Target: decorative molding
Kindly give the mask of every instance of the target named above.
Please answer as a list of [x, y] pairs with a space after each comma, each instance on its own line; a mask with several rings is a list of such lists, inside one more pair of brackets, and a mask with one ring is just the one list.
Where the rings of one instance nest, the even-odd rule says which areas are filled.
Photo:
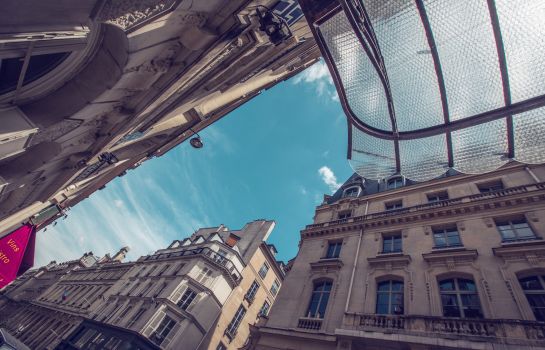
[[53, 141], [75, 129], [81, 125], [83, 121], [81, 120], [69, 119], [65, 119], [44, 129], [39, 130], [38, 133], [33, 135], [28, 146], [29, 147], [45, 141]]
[[463, 248], [461, 249], [448, 249], [426, 253], [422, 254], [423, 258], [429, 265], [434, 266], [446, 266], [450, 271], [455, 270], [457, 266], [462, 265], [469, 265], [477, 258], [478, 254], [477, 250], [468, 250]]
[[494, 226], [495, 224], [493, 219], [491, 218], [484, 218], [484, 221], [487, 227], [490, 228]]
[[98, 16], [99, 21], [113, 24], [120, 27], [125, 31], [129, 31], [140, 25], [150, 21], [159, 16], [173, 10], [178, 1], [176, 0], [108, 0], [105, 4]]
[[158, 73], [163, 74], [167, 72], [171, 67], [176, 66], [182, 65], [182, 63], [175, 63], [175, 59], [181, 47], [180, 43], [176, 43], [176, 44], [169, 46], [161, 55], [143, 63], [137, 66], [130, 67], [123, 72], [126, 73], [134, 72], [141, 73], [149, 73], [156, 74]]
[[396, 269], [402, 269], [406, 267], [411, 261], [410, 255], [405, 255], [401, 253], [395, 253], [393, 254], [384, 254], [373, 257], [367, 258], [369, 265], [376, 268], [389, 270]]
[[499, 247], [492, 248], [494, 255], [495, 255], [503, 259], [505, 263], [517, 261], [525, 261], [533, 266], [538, 266], [541, 261], [545, 261], [545, 241], [541, 240], [534, 240], [530, 241], [506, 243]]
[[528, 221], [535, 222], [539, 222], [539, 218], [535, 212], [528, 212], [530, 213], [526, 213], [526, 218], [527, 216]]
[[339, 259], [322, 259], [316, 262], [310, 263], [311, 270], [314, 272], [320, 272], [327, 273], [330, 271], [336, 271], [340, 270], [341, 267], [344, 266], [343, 262]]

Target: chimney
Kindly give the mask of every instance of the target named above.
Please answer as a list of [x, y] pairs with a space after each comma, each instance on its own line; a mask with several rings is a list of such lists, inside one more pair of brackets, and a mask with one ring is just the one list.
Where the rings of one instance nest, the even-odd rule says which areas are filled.
[[126, 247], [122, 247], [112, 258], [112, 261], [117, 261], [122, 262], [125, 258], [130, 249], [128, 246], [124, 246]]

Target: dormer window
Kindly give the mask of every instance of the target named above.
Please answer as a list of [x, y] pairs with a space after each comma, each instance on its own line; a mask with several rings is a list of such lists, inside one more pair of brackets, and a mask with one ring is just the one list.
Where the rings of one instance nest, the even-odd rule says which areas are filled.
[[396, 189], [401, 187], [404, 185], [404, 181], [403, 177], [399, 176], [395, 176], [397, 177], [390, 178], [387, 182], [387, 188], [388, 190], [392, 189]]
[[359, 186], [353, 186], [346, 188], [343, 192], [342, 198], [349, 197], [358, 197], [361, 191], [361, 187]]

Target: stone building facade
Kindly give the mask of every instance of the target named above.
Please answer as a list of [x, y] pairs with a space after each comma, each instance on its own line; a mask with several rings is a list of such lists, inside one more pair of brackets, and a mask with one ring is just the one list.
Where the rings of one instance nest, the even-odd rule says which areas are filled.
[[124, 263], [113, 261], [117, 255], [107, 261], [98, 261], [94, 266], [75, 269], [62, 275], [44, 291], [32, 299], [22, 301], [13, 299], [14, 292], [4, 296], [4, 305], [0, 312], [0, 320], [9, 331], [34, 349], [66, 349], [123, 348], [136, 341], [151, 349], [197, 349], [201, 350], [238, 349], [244, 345], [249, 336], [249, 325], [254, 324], [261, 315], [266, 315], [274, 302], [284, 277], [283, 265], [275, 260], [275, 247], [265, 242], [275, 226], [273, 221], [257, 220], [247, 224], [240, 230], [230, 230], [224, 226], [200, 229], [187, 239], [174, 241], [168, 248], [159, 250], [134, 262]]
[[28, 220], [42, 227], [61, 216], [65, 210], [81, 201], [113, 179], [137, 167], [144, 161], [163, 154], [268, 88], [296, 74], [315, 62], [321, 56], [296, 0], [234, 0], [230, 1], [152, 0], [130, 1], [126, 0], [26, 1], [6, 0], [0, 18], [0, 115], [3, 121], [0, 127], [0, 238]]
[[343, 349], [363, 350], [386, 349], [545, 349], [545, 166], [526, 167], [513, 162], [493, 173], [478, 175], [452, 175], [422, 183], [415, 183], [398, 176], [378, 182], [366, 180], [354, 174], [333, 196], [325, 196], [324, 202], [316, 208], [314, 222], [301, 231], [300, 249], [266, 323], [252, 333], [252, 342], [244, 349]]

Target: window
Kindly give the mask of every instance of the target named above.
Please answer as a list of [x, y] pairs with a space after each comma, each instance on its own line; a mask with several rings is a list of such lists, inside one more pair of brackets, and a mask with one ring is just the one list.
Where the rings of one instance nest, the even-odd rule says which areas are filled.
[[227, 350], [227, 348], [224, 344], [220, 342], [216, 348], [216, 350]]
[[149, 283], [143, 288], [142, 289], [139, 293], [138, 295], [140, 296], [144, 296], [151, 288], [153, 285], [153, 283], [149, 282], [151, 283]]
[[344, 190], [343, 193], [342, 197], [356, 197], [359, 195], [360, 191], [360, 187], [358, 186], [351, 186], [353, 187], [349, 187]]
[[259, 283], [258, 285], [257, 281], [253, 281], [253, 282], [245, 296], [245, 300], [246, 299], [251, 303], [254, 299], [257, 292], [259, 288]]
[[168, 264], [166, 265], [164, 265], [158, 274], [158, 275], [162, 275], [164, 273], [169, 269], [170, 265]]
[[404, 293], [403, 287], [404, 285], [402, 281], [387, 280], [378, 284], [377, 288], [376, 311], [377, 314], [392, 314], [399, 315], [404, 313], [404, 301], [403, 297]]
[[127, 325], [127, 328], [129, 328], [133, 326], [141, 317], [147, 310], [146, 308], [140, 308], [134, 316], [132, 317]]
[[184, 263], [180, 263], [177, 267], [174, 273], [174, 275], [178, 275], [182, 269], [183, 269], [185, 265]]
[[503, 184], [501, 180], [497, 180], [495, 181], [479, 184], [476, 185], [481, 193], [487, 193], [496, 191], [501, 190], [504, 188]]
[[154, 271], [157, 267], [156, 265], [154, 266], [152, 266], [147, 273], [146, 276], [150, 276]]
[[137, 282], [130, 290], [127, 294], [128, 295], [132, 294], [139, 286], [141, 284]]
[[402, 238], [401, 233], [397, 233], [395, 234], [391, 234], [383, 237], [383, 246], [382, 253], [390, 253], [401, 252], [402, 250]]
[[182, 296], [180, 300], [178, 301], [177, 305], [183, 310], [187, 310], [187, 309], [191, 304], [195, 298], [197, 294], [197, 293], [192, 290], [188, 288]]
[[226, 335], [232, 339], [236, 334], [238, 328], [240, 324], [246, 313], [246, 309], [241, 304], [228, 326], [226, 330]]
[[119, 325], [125, 316], [131, 311], [132, 307], [131, 305], [130, 305], [126, 307], [124, 311], [119, 314], [115, 322], [116, 325]]
[[265, 301], [261, 308], [259, 312], [259, 316], [267, 316], [270, 308], [270, 303], [267, 301]]
[[448, 193], [445, 191], [441, 191], [443, 192], [439, 192], [428, 194], [427, 193], [427, 198], [429, 203], [437, 202], [449, 199]]
[[388, 180], [387, 185], [387, 189], [395, 189], [399, 188], [403, 186], [403, 178], [401, 177], [396, 177]]
[[342, 245], [342, 241], [339, 241], [335, 242], [329, 242], [327, 251], [326, 258], [333, 259], [333, 258], [337, 258], [339, 257]]
[[352, 211], [343, 211], [338, 213], [338, 218], [339, 220], [346, 219], [350, 218], [352, 213], [350, 212]]
[[154, 293], [153, 297], [155, 298], [160, 296], [160, 295], [168, 285], [168, 283], [167, 282], [163, 282], [160, 288]]
[[433, 229], [434, 240], [436, 248], [457, 247], [462, 246], [460, 238], [459, 233], [456, 227], [449, 227], [451, 228], [437, 229]]
[[264, 279], [265, 278], [270, 267], [269, 266], [265, 261], [259, 271], [259, 274], [262, 279]]
[[400, 209], [403, 207], [402, 202], [400, 199], [399, 201], [397, 201], [385, 203], [385, 210], [388, 211], [393, 210]]
[[276, 278], [272, 285], [270, 291], [273, 295], [274, 296], [276, 296], [280, 287], [280, 283]]
[[467, 279], [455, 278], [453, 279], [446, 279], [439, 282], [439, 286], [442, 306], [443, 308], [443, 316], [448, 317], [475, 318], [483, 318], [481, 310], [480, 303], [475, 283], [471, 280]]
[[306, 315], [311, 318], [323, 318], [325, 314], [326, 309], [329, 297], [331, 291], [332, 283], [328, 281], [320, 282], [315, 284], [314, 288]]
[[173, 319], [168, 316], [165, 316], [155, 331], [150, 337], [150, 340], [156, 344], [159, 345], [163, 342], [170, 332], [175, 325], [176, 323]]
[[519, 279], [519, 282], [523, 290], [535, 316], [536, 320], [541, 321], [545, 321], [545, 276], [532, 276], [528, 277]]
[[196, 281], [200, 283], [204, 284], [210, 279], [212, 272], [208, 267], [202, 267], [204, 268], [200, 269], [198, 274], [196, 278]]
[[537, 237], [523, 216], [517, 218], [504, 220], [496, 220], [496, 226], [502, 237], [503, 241], [512, 241], [534, 239]]

